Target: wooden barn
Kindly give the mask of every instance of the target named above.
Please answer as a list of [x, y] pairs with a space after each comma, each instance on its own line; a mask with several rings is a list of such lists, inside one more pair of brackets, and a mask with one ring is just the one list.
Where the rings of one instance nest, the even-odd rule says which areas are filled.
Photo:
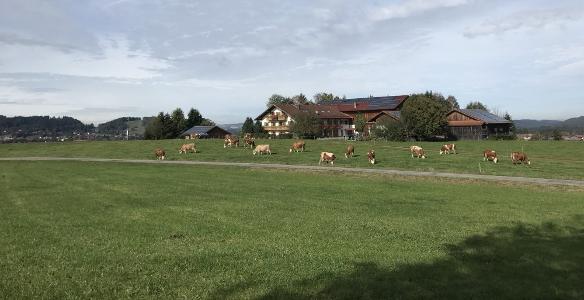
[[485, 139], [491, 136], [507, 136], [511, 134], [511, 130], [512, 122], [491, 113], [485, 110], [477, 109], [454, 109], [447, 116], [449, 130], [450, 134], [458, 139], [472, 139], [476, 140]]
[[231, 134], [232, 133], [218, 126], [194, 126], [181, 134], [181, 137], [186, 139], [209, 138], [219, 138], [223, 139], [227, 134]]

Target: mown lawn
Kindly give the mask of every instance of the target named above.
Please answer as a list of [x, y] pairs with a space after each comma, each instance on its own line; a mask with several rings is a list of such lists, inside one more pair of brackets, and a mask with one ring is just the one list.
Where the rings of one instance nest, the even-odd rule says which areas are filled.
[[[440, 156], [439, 150], [442, 143], [433, 143], [429, 142], [415, 143], [425, 148], [428, 156], [425, 160], [410, 158], [409, 147], [412, 143], [387, 142], [350, 142], [340, 140], [307, 140], [307, 153], [288, 153], [292, 140], [258, 140], [257, 143], [267, 143], [271, 145], [274, 152], [272, 156], [253, 156], [250, 149], [238, 148], [223, 148], [223, 140], [201, 140], [195, 141], [201, 153], [179, 155], [177, 150], [184, 140], [163, 140], [159, 141], [74, 142], [63, 143], [11, 144], [0, 145], [0, 157], [36, 156], [83, 157], [109, 158], [154, 159], [153, 150], [158, 147], [166, 149], [170, 160], [230, 161], [237, 162], [264, 162], [290, 164], [317, 165], [320, 151], [331, 151], [337, 154], [336, 166], [353, 167], [372, 167], [367, 163], [366, 152], [370, 149], [376, 149], [378, 163], [374, 168], [385, 168], [409, 170], [430, 171], [551, 178], [584, 180], [584, 143], [563, 141], [559, 142], [551, 141], [534, 142], [516, 141], [462, 141], [456, 143], [460, 154]], [[524, 150], [532, 161], [532, 166], [512, 165], [510, 159], [510, 152]], [[486, 148], [495, 150], [499, 153], [500, 163], [496, 165], [489, 162], [483, 162], [482, 153]], [[343, 153], [349, 143], [355, 144], [357, 157], [348, 160], [344, 158]]]
[[[580, 299], [584, 297], [584, 203], [581, 189], [497, 184], [402, 178], [218, 167], [65, 162], [0, 162], [0, 294], [2, 298], [175, 298], [354, 299], [358, 298], [525, 299], [543, 298]], [[125, 143], [97, 143], [92, 146], [121, 145]], [[227, 153], [244, 151], [230, 149]]]

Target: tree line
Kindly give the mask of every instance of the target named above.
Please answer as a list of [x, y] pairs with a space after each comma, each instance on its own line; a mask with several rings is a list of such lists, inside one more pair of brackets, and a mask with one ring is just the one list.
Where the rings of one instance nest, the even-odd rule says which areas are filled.
[[268, 107], [274, 104], [296, 104], [294, 105], [303, 104], [325, 104], [326, 102], [330, 102], [336, 100], [347, 99], [343, 94], [342, 98], [331, 93], [322, 92], [314, 95], [310, 101], [304, 94], [300, 93], [300, 94], [289, 97], [278, 94], [274, 94], [267, 99], [266, 105]]
[[146, 126], [144, 139], [152, 139], [156, 140], [161, 139], [171, 139], [176, 138], [184, 131], [194, 126], [212, 126], [216, 124], [212, 121], [203, 117], [197, 109], [191, 108], [186, 118], [182, 109], [178, 108], [171, 113], [161, 112]]

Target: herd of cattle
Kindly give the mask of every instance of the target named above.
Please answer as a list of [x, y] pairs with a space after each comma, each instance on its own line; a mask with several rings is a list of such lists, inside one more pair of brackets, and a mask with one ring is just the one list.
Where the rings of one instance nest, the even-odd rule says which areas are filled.
[[[252, 149], [252, 155], [260, 154], [258, 155], [267, 154], [271, 156], [272, 152], [269, 144], [264, 144], [256, 145], [255, 140], [251, 134], [245, 134], [243, 141], [243, 147]], [[511, 152], [511, 160], [513, 164], [525, 164], [530, 165], [530, 161], [524, 152]], [[320, 152], [319, 166], [323, 163], [334, 165], [336, 155], [332, 152]], [[231, 147], [239, 147], [240, 144], [239, 139], [236, 135], [226, 135], [224, 141], [224, 148]], [[411, 157], [425, 159], [426, 155], [422, 147], [414, 145], [410, 147]], [[483, 160], [486, 161], [498, 162], [497, 152], [488, 148], [483, 153]], [[306, 145], [304, 141], [300, 140], [294, 142], [290, 147], [289, 152], [305, 152]], [[444, 144], [439, 151], [440, 155], [447, 154], [456, 154], [456, 144]], [[197, 153], [197, 148], [193, 142], [188, 144], [183, 144], [179, 149], [179, 154], [188, 153], [188, 152]], [[344, 154], [346, 158], [353, 158], [355, 150], [354, 145], [348, 145]], [[158, 160], [163, 160], [167, 157], [164, 149], [158, 148], [155, 151], [155, 155]], [[367, 153], [368, 162], [375, 165], [375, 151], [371, 148]]]

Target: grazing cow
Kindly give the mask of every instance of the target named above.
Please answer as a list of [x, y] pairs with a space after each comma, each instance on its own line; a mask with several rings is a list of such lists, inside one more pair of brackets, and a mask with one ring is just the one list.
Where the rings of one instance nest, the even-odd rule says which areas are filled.
[[157, 148], [154, 153], [157, 159], [160, 160], [164, 160], [165, 158], [165, 150], [161, 149], [162, 148]]
[[225, 134], [224, 144], [224, 148], [228, 147], [226, 146], [233, 147], [231, 146], [239, 147], [239, 139], [237, 136], [228, 134], [226, 136]]
[[254, 148], [256, 146], [255, 141], [255, 137], [254, 139], [251, 133], [246, 133], [244, 136], [244, 148], [247, 148], [248, 145], [250, 149]]
[[483, 152], [483, 160], [486, 161], [492, 161], [496, 164], [498, 161], [497, 154], [495, 151], [488, 149]]
[[456, 154], [456, 148], [455, 144], [446, 144], [442, 146], [440, 151], [440, 155], [445, 154], [450, 154], [451, 152], [455, 154]]
[[367, 156], [369, 163], [371, 163], [373, 166], [375, 163], [375, 151], [371, 149], [371, 150], [368, 151]]
[[411, 157], [413, 158], [415, 157], [424, 159], [426, 158], [425, 153], [422, 147], [418, 146], [412, 146], [410, 147]]
[[271, 154], [271, 152], [270, 145], [264, 144], [262, 145], [257, 145], [253, 151], [253, 155], [256, 155], [258, 152], [261, 156], [261, 154], [268, 153], [270, 156]]
[[184, 144], [180, 147], [179, 152], [179, 154], [190, 152], [195, 153], [197, 152], [196, 145], [193, 143], [189, 143], [191, 144]]
[[347, 149], [345, 153], [345, 156], [346, 158], [351, 157], [353, 157], [354, 153], [354, 145], [349, 145], [348, 144]]
[[305, 142], [301, 140], [293, 143], [289, 151], [290, 153], [294, 151], [297, 152], [304, 152], [305, 150]]
[[319, 164], [320, 166], [322, 162], [329, 163], [332, 165], [334, 165], [334, 161], [336, 158], [336, 156], [331, 152], [321, 152], [320, 157]]
[[530, 161], [527, 156], [524, 152], [512, 152], [511, 157], [513, 164], [525, 164], [530, 165]]

